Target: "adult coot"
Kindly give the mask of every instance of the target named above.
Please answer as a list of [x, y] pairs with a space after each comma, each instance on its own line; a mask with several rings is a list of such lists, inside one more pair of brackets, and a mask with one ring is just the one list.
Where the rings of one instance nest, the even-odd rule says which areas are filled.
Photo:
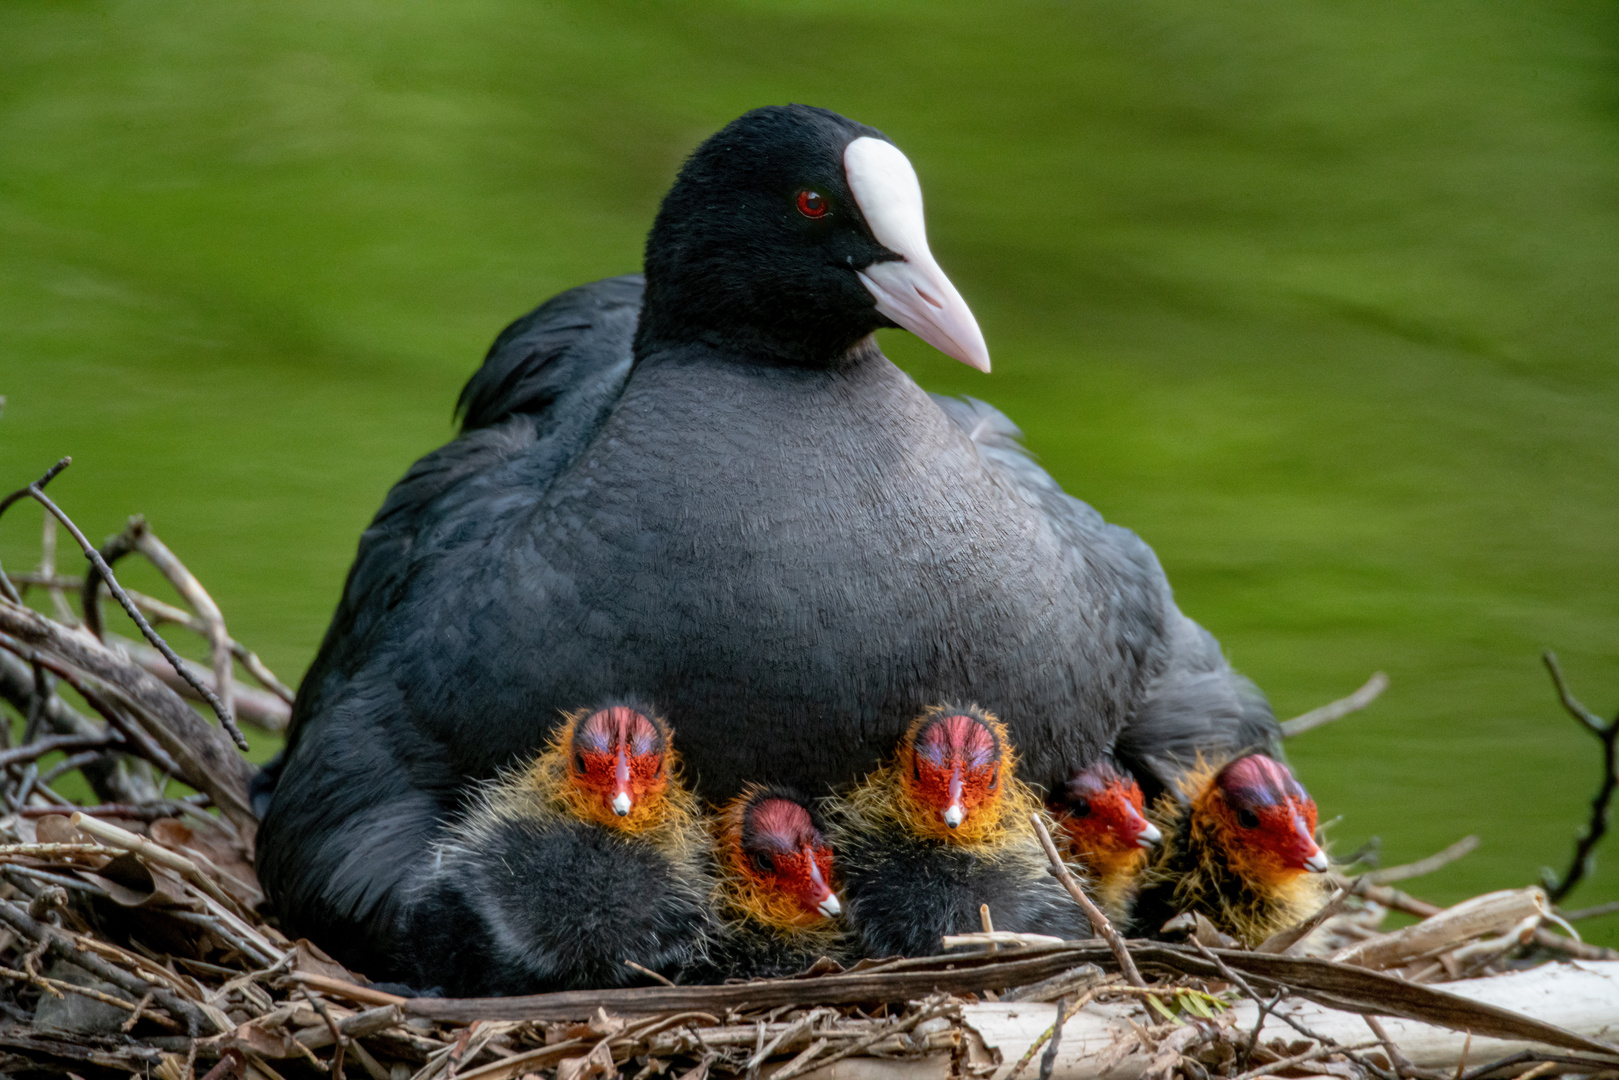
[[478, 782], [535, 753], [565, 712], [608, 699], [646, 700], [670, 720], [698, 794], [719, 803], [753, 782], [785, 782], [811, 792], [858, 779], [894, 748], [910, 721], [933, 701], [973, 700], [1005, 719], [1028, 781], [1051, 790], [1106, 751], [1179, 664], [1180, 620], [1158, 562], [1144, 543], [1063, 494], [1030, 460], [978, 440], [877, 350], [872, 331], [899, 325], [984, 371], [989, 359], [972, 314], [928, 253], [919, 185], [908, 161], [879, 131], [821, 109], [795, 105], [750, 111], [695, 150], [661, 206], [645, 248], [645, 282], [619, 277], [563, 293], [505, 331], [462, 394], [463, 434], [410, 469], [365, 533], [331, 626], [298, 695], [285, 756], [261, 783], [260, 875], [288, 926], [377, 978], [396, 973], [406, 927], [435, 841]]

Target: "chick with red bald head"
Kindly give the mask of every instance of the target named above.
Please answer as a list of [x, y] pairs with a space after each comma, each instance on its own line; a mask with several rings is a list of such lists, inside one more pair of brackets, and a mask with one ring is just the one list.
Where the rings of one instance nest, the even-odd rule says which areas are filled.
[[1167, 920], [1182, 912], [1197, 912], [1208, 918], [1218, 929], [1252, 946], [1311, 915], [1325, 899], [1323, 876], [1330, 862], [1316, 840], [1317, 805], [1285, 765], [1261, 753], [1236, 759], [1219, 768], [1207, 767], [1189, 773], [1182, 783], [1184, 806], [1166, 796], [1159, 803], [1168, 837], [1136, 900], [1134, 922], [1142, 932], [1155, 933]]
[[652, 709], [640, 704], [615, 704], [568, 714], [547, 749], [525, 767], [501, 776], [449, 829], [449, 838], [434, 849], [428, 872], [417, 884], [401, 939], [417, 943], [407, 958], [406, 982], [456, 996], [529, 993], [643, 983], [647, 977], [625, 961], [670, 977], [701, 961], [714, 927], [709, 905], [715, 886], [705, 857], [706, 839], [696, 802], [682, 782], [670, 728]]
[[851, 959], [852, 946], [842, 914], [836, 854], [828, 838], [826, 826], [810, 800], [785, 787], [750, 785], [710, 819], [717, 882], [715, 905], [721, 924], [709, 949], [709, 962], [687, 972], [687, 982], [718, 982], [730, 978], [782, 977], [800, 973], [823, 957], [841, 962]]
[[942, 951], [942, 937], [981, 929], [980, 905], [988, 905], [995, 929], [1070, 939], [1091, 936], [1082, 912], [1048, 873], [1046, 860], [1029, 820], [1043, 810], [1037, 797], [1015, 777], [1016, 757], [1003, 725], [993, 714], [975, 706], [933, 707], [911, 725], [893, 758], [828, 808], [851, 923], [864, 955], [871, 957], [932, 955]]
[[1116, 922], [1125, 922], [1151, 853], [1161, 840], [1161, 831], [1146, 817], [1142, 787], [1131, 774], [1109, 760], [1103, 759], [1076, 773], [1048, 801], [1048, 808], [1055, 818], [1070, 855], [1091, 874], [1096, 899]]

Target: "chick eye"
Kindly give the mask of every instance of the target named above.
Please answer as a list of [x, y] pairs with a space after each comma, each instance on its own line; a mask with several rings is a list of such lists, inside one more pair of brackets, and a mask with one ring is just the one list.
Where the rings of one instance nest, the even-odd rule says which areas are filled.
[[750, 858], [755, 868], [759, 871], [765, 873], [774, 873], [776, 869], [775, 864], [774, 857], [768, 854], [756, 853], [750, 853]]
[[797, 193], [796, 200], [797, 208], [801, 214], [808, 218], [817, 219], [824, 217], [829, 212], [829, 205], [822, 195], [812, 190], [806, 189]]
[[1074, 818], [1084, 818], [1089, 816], [1092, 812], [1092, 808], [1089, 800], [1079, 800], [1070, 805], [1069, 812]]
[[574, 763], [575, 771], [580, 774], [584, 774], [587, 770], [586, 763], [582, 753], [576, 753], [574, 756]]
[[1254, 811], [1247, 809], [1240, 809], [1237, 814], [1237, 819], [1240, 826], [1245, 829], [1253, 829], [1259, 826], [1259, 817]]

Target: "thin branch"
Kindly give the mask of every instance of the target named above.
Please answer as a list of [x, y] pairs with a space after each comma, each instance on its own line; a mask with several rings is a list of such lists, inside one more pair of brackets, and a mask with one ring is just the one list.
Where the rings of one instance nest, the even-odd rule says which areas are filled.
[[124, 746], [124, 740], [113, 732], [102, 736], [56, 735], [44, 736], [24, 745], [0, 753], [0, 768], [37, 761], [37, 759], [55, 751], [91, 749], [103, 750]]
[[[179, 607], [132, 589], [126, 589], [131, 598], [154, 625], [171, 624], [181, 626], [200, 636], [207, 637], [207, 627], [199, 617]], [[295, 700], [295, 691], [284, 684], [257, 655], [234, 639], [228, 639], [232, 654], [255, 680], [281, 700], [290, 705]], [[84, 583], [81, 579], [32, 573], [17, 574], [13, 580], [26, 586], [35, 585], [82, 594]]]
[[1468, 835], [1437, 853], [1415, 862], [1371, 872], [1368, 876], [1374, 884], [1388, 884], [1427, 875], [1469, 854], [1479, 846], [1480, 841], [1478, 835]]
[[[196, 578], [148, 526], [143, 515], [131, 516], [123, 534], [108, 543], [114, 552], [103, 552], [109, 564], [119, 555], [132, 550], [144, 555], [191, 607], [203, 624], [203, 635], [209, 643], [213, 678], [211, 690], [234, 710], [231, 641], [218, 605]], [[82, 602], [95, 606], [97, 575], [88, 575]], [[208, 686], [191, 672], [181, 672], [186, 682], [198, 687]]]
[[1562, 902], [1586, 876], [1595, 850], [1607, 832], [1610, 806], [1615, 791], [1619, 784], [1619, 715], [1611, 722], [1604, 722], [1575, 698], [1567, 685], [1555, 655], [1551, 650], [1545, 650], [1542, 657], [1565, 709], [1585, 728], [1597, 737], [1603, 748], [1603, 780], [1592, 802], [1588, 826], [1577, 842], [1569, 868], [1559, 880], [1544, 874], [1548, 897], [1554, 904]]
[[1256, 953], [1282, 954], [1313, 932], [1330, 918], [1343, 910], [1348, 893], [1346, 889], [1340, 888], [1335, 890], [1314, 914], [1268, 938], [1255, 948]]
[[[64, 457], [54, 465], [38, 480], [7, 495], [4, 499], [0, 499], [0, 516], [20, 499], [32, 496], [38, 497], [43, 488], [71, 463], [71, 457]], [[0, 571], [0, 591], [7, 600], [20, 605], [22, 601], [21, 595], [1, 568]]]
[[1619, 901], [1613, 901], [1589, 907], [1559, 913], [1562, 919], [1569, 923], [1619, 913]]
[[1097, 905], [1086, 895], [1063, 861], [1040, 815], [1036, 813], [1029, 816], [1049, 863], [1048, 872], [1055, 877], [1085, 913], [1096, 934], [1108, 943], [1128, 983], [1138, 987], [1146, 987], [1124, 940]]
[[[109, 564], [66, 514], [36, 487], [30, 493], [63, 524], [78, 543], [94, 569], [147, 640], [161, 652], [179, 674], [187, 680], [212, 709], [238, 749], [245, 751], [249, 748], [245, 737], [236, 725], [230, 708], [209, 688], [193, 681], [179, 656], [152, 627], [113, 574]], [[86, 588], [83, 596], [86, 613], [94, 606], [92, 589]]]
[[1389, 686], [1388, 676], [1380, 671], [1373, 674], [1365, 684], [1349, 696], [1309, 711], [1280, 725], [1283, 738], [1290, 738], [1309, 730], [1332, 722], [1367, 707]]

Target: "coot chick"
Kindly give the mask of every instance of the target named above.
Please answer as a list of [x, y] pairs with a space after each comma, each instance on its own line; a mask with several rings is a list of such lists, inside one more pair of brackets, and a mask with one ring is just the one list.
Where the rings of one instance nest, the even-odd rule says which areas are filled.
[[1263, 754], [1252, 754], [1217, 768], [1206, 766], [1185, 779], [1186, 806], [1173, 799], [1161, 799], [1158, 805], [1166, 836], [1160, 856], [1147, 873], [1134, 907], [1135, 926], [1143, 933], [1155, 934], [1168, 919], [1186, 911], [1202, 913], [1220, 930], [1251, 946], [1311, 915], [1324, 899], [1323, 875], [1330, 863], [1314, 838], [1318, 807], [1286, 766]]
[[851, 947], [836, 890], [835, 856], [822, 821], [810, 803], [789, 788], [750, 785], [712, 819], [717, 880], [716, 907], [721, 924], [710, 947], [708, 965], [687, 975], [690, 981], [721, 981], [732, 978], [784, 977], [802, 972], [823, 957], [840, 962], [848, 959]]
[[1145, 817], [1143, 791], [1135, 779], [1106, 758], [1075, 774], [1047, 803], [1073, 858], [1089, 873], [1096, 899], [1115, 922], [1125, 921], [1151, 850], [1161, 841], [1161, 831]]
[[398, 939], [413, 944], [398, 955], [403, 981], [455, 996], [506, 995], [616, 986], [647, 981], [626, 960], [668, 976], [700, 961], [711, 925], [708, 902], [714, 884], [703, 859], [704, 837], [695, 800], [682, 784], [668, 726], [648, 709], [621, 705], [570, 715], [544, 754], [488, 786], [436, 847], [425, 876], [411, 888]]
[[931, 708], [911, 725], [892, 760], [870, 775], [846, 797], [831, 802], [832, 837], [843, 876], [849, 918], [864, 954], [870, 957], [934, 955], [942, 951], [942, 936], [981, 929], [980, 905], [988, 905], [996, 930], [1050, 935], [1070, 939], [1090, 936], [1089, 925], [1080, 909], [1048, 873], [1048, 862], [1029, 820], [1041, 808], [1037, 797], [1016, 778], [1016, 758], [1003, 725], [994, 715], [975, 706]]

